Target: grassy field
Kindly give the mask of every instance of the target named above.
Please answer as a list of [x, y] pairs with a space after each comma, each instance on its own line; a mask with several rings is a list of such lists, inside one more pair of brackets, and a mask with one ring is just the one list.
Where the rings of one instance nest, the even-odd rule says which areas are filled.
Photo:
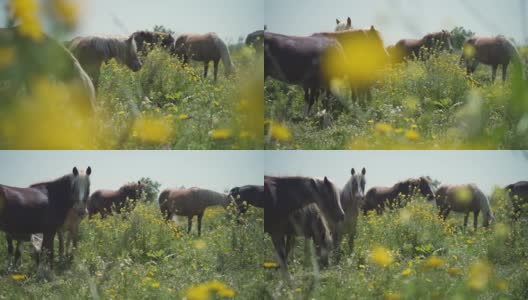
[[[492, 206], [497, 222], [487, 230], [481, 227], [482, 216], [479, 220], [479, 229], [475, 232], [470, 224], [466, 230], [463, 229], [463, 214], [452, 213], [444, 223], [437, 216], [437, 208], [422, 198], [413, 198], [406, 208], [389, 212], [380, 217], [376, 215], [360, 216], [356, 246], [353, 252], [349, 252], [345, 242], [342, 243], [342, 258], [326, 269], [318, 271], [309, 264], [304, 267], [303, 243], [299, 242], [296, 251], [296, 259], [291, 263], [294, 279], [293, 288], [288, 286], [280, 272], [270, 269], [268, 275], [270, 279], [270, 288], [277, 299], [481, 299], [526, 299], [528, 295], [528, 285], [527, 218], [522, 219], [518, 223], [512, 224], [507, 214], [508, 206], [502, 194], [498, 192], [493, 196]], [[468, 223], [472, 224], [472, 214]]]
[[302, 88], [267, 79], [265, 83], [265, 120], [272, 125], [266, 144], [266, 149], [525, 149], [528, 145], [528, 85], [510, 65], [506, 84], [499, 80], [492, 84], [490, 67], [481, 64], [470, 80], [465, 78], [465, 71], [458, 66], [459, 54], [442, 54], [425, 62], [417, 61], [388, 68], [374, 87], [372, 101], [363, 105], [352, 102], [350, 95], [340, 93], [339, 97], [332, 97], [329, 111], [325, 114], [320, 100], [308, 118], [303, 119], [304, 107]]
[[[246, 299], [262, 299], [265, 291], [263, 260], [265, 255], [271, 253], [270, 242], [263, 237], [263, 212], [251, 208], [243, 218], [243, 224], [237, 224], [230, 209], [217, 208], [207, 209], [203, 220], [202, 237], [197, 236], [195, 218], [193, 230], [189, 236], [186, 232], [187, 220], [177, 220], [173, 225], [164, 222], [157, 206], [152, 204], [140, 204], [131, 213], [100, 219], [83, 220], [81, 224], [81, 237], [78, 249], [72, 260], [57, 261], [52, 280], [47, 281], [35, 274], [35, 266], [28, 253], [29, 245], [25, 247], [21, 265], [16, 272], [6, 273], [6, 263], [2, 264], [0, 280], [0, 299], [186, 299], [219, 299], [229, 298]], [[7, 257], [6, 248], [2, 242], [0, 257]], [[4, 234], [0, 232], [0, 239], [4, 242]]]

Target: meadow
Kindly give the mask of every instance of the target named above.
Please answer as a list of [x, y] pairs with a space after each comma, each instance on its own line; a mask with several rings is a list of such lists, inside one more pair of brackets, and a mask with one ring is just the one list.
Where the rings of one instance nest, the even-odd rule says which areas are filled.
[[[234, 208], [208, 208], [203, 219], [202, 237], [198, 237], [196, 229], [196, 218], [190, 235], [186, 233], [187, 218], [170, 223], [165, 222], [156, 204], [140, 203], [132, 212], [101, 218], [84, 219], [81, 224], [79, 246], [73, 257], [62, 260], [57, 259], [51, 277], [38, 275], [29, 253], [29, 244], [23, 248], [22, 265], [14, 272], [6, 272], [8, 266], [3, 262], [0, 273], [0, 299], [186, 299], [193, 300], [216, 299], [263, 299], [265, 291], [265, 271], [262, 266], [264, 253], [272, 253], [263, 232], [263, 213], [251, 207], [238, 224], [234, 216]], [[2, 242], [0, 257], [7, 257], [6, 248]], [[0, 233], [0, 239], [4, 241], [4, 233]]]
[[270, 128], [266, 134], [266, 149], [273, 149], [525, 149], [528, 145], [528, 129], [526, 121], [528, 117], [528, 84], [519, 71], [509, 66], [507, 82], [497, 80], [491, 84], [491, 68], [481, 64], [471, 78], [466, 78], [464, 69], [459, 66], [460, 53], [444, 53], [425, 61], [414, 61], [387, 67], [372, 89], [372, 100], [365, 103], [354, 103], [349, 93], [338, 92], [330, 100], [330, 108], [324, 112], [320, 98], [309, 117], [304, 118], [304, 94], [302, 88], [269, 79], [265, 80], [265, 121]]
[[480, 215], [478, 231], [474, 231], [471, 225], [463, 229], [463, 214], [452, 213], [445, 222], [437, 217], [438, 211], [435, 205], [421, 197], [412, 196], [405, 208], [387, 211], [381, 217], [370, 213], [366, 216], [360, 215], [358, 222], [358, 232], [354, 251], [349, 251], [346, 241], [341, 244], [341, 259], [334, 258], [327, 269], [317, 269], [314, 256], [305, 258], [303, 254], [303, 243], [299, 240], [294, 259], [290, 264], [294, 278], [293, 287], [289, 286], [280, 272], [272, 268], [268, 269], [269, 285], [275, 299], [385, 299], [389, 300], [404, 299], [524, 299], [528, 298], [527, 217], [522, 218], [516, 223], [511, 222], [509, 202], [498, 188], [493, 194], [491, 205], [496, 219], [494, 225], [482, 229]]

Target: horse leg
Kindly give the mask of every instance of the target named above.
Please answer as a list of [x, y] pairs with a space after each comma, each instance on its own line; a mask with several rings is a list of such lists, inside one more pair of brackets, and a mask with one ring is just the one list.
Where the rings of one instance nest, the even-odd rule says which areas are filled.
[[204, 74], [203, 72], [204, 79], [207, 77], [209, 62], [207, 61], [205, 62], [204, 63]]
[[57, 233], [58, 234], [59, 244], [59, 248], [58, 252], [59, 256], [61, 259], [64, 258], [64, 230], [60, 229]]
[[219, 60], [215, 60], [214, 62], [213, 60], [214, 72], [214, 81], [218, 80], [217, 79], [218, 69], [219, 64]]
[[201, 234], [202, 220], [204, 214], [203, 212], [197, 216], [198, 222], [198, 236], [202, 235]]
[[506, 77], [508, 65], [508, 63], [504, 63], [502, 66], [502, 78], [503, 82], [506, 81]]
[[193, 216], [191, 215], [192, 216], [188, 216], [188, 228], [187, 233], [189, 234], [191, 230], [192, 224], [192, 220]]
[[17, 265], [19, 260], [20, 260], [21, 255], [21, 251], [20, 248], [23, 242], [21, 240], [17, 240], [16, 242], [15, 255], [14, 259], [14, 263], [15, 267]]
[[56, 232], [52, 231], [53, 232], [47, 232], [43, 234], [43, 238], [42, 247], [43, 251], [41, 252], [46, 255], [47, 255], [48, 263], [51, 270], [53, 267], [53, 262], [54, 254], [53, 243]]
[[308, 117], [311, 106], [310, 101], [310, 88], [308, 87], [303, 87], [304, 91], [304, 93], [305, 109], [304, 118], [306, 118]]
[[469, 212], [467, 212], [464, 217], [464, 228], [468, 227], [467, 226], [468, 219], [469, 215]]
[[477, 230], [477, 226], [479, 211], [475, 211], [473, 212], [474, 214], [474, 228], [475, 232]]
[[286, 259], [286, 249], [283, 235], [274, 233], [276, 234], [272, 234], [272, 240], [275, 250], [276, 254], [278, 258], [281, 269], [290, 281], [293, 279], [291, 275], [288, 270]]
[[293, 235], [288, 235], [286, 236], [285, 255], [286, 259], [287, 259], [291, 251], [292, 261], [294, 258], [294, 252], [292, 252], [293, 247], [294, 249], [295, 243], [295, 236]]
[[498, 65], [492, 65], [492, 82], [494, 82], [496, 77], [496, 73], [497, 71]]

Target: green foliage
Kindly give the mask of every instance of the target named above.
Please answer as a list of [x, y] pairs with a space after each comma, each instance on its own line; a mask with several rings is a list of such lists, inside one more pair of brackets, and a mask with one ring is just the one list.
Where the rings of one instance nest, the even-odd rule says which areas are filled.
[[153, 31], [156, 32], [160, 32], [165, 33], [172, 34], [176, 33], [173, 30], [162, 25], [156, 25], [153, 27]]
[[140, 182], [146, 186], [144, 190], [144, 197], [146, 202], [157, 202], [158, 198], [159, 190], [162, 184], [148, 177], [144, 177], [140, 179]]
[[451, 35], [451, 42], [454, 49], [461, 50], [464, 42], [467, 39], [474, 36], [476, 34], [475, 33], [462, 27], [463, 26], [458, 26], [453, 29], [452, 29], [450, 33]]

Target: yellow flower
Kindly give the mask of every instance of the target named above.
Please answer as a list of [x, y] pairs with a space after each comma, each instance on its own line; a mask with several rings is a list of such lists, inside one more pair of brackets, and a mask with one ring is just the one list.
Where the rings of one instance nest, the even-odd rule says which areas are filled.
[[207, 243], [203, 240], [201, 239], [194, 241], [194, 247], [199, 250], [205, 249], [207, 247]]
[[207, 285], [203, 284], [199, 284], [199, 285], [191, 287], [191, 288], [187, 290], [186, 295], [186, 299], [189, 300], [205, 300], [209, 299], [209, 289]]
[[399, 293], [395, 292], [387, 292], [385, 293], [384, 294], [384, 298], [387, 300], [397, 300], [401, 299], [401, 297]]
[[403, 270], [401, 274], [405, 276], [407, 276], [411, 274], [412, 272], [413, 271], [409, 268], [408, 268], [404, 270]]
[[507, 290], [508, 286], [507, 282], [503, 280], [498, 280], [496, 283], [496, 288], [503, 291]]
[[159, 288], [160, 284], [159, 282], [153, 282], [151, 285], [152, 288]]
[[23, 274], [15, 274], [11, 275], [11, 277], [12, 279], [17, 281], [22, 280], [28, 279], [27, 278], [27, 276]]
[[70, 0], [53, 0], [53, 5], [54, 11], [58, 19], [62, 21], [66, 26], [73, 27], [77, 24], [77, 22], [79, 15], [79, 7], [75, 4], [70, 2]]
[[279, 265], [275, 262], [264, 262], [263, 265], [264, 268], [277, 268], [278, 266]]
[[426, 269], [438, 268], [444, 265], [445, 264], [445, 260], [439, 257], [435, 256], [432, 256], [428, 258], [425, 263], [424, 266]]
[[385, 267], [386, 267], [391, 264], [394, 260], [391, 253], [386, 249], [382, 247], [375, 247], [371, 252], [371, 258], [374, 263], [380, 266]]
[[447, 271], [449, 275], [454, 277], [459, 275], [461, 274], [461, 270], [459, 268], [455, 267], [449, 267]]
[[419, 133], [414, 130], [410, 129], [412, 130], [408, 130], [405, 135], [409, 140], [413, 140], [414, 141], [419, 139], [420, 137]]
[[169, 123], [165, 120], [160, 118], [144, 117], [139, 117], [135, 122], [133, 128], [134, 136], [141, 140], [145, 142], [153, 143], [157, 143], [166, 142], [169, 138], [172, 133], [172, 129]]
[[367, 122], [371, 124], [375, 122], [371, 119], [367, 121]]
[[467, 280], [467, 284], [470, 288], [478, 291], [483, 290], [487, 286], [489, 281], [492, 274], [492, 269], [490, 265], [486, 261], [480, 260], [475, 262], [470, 266]]
[[271, 126], [271, 135], [274, 139], [279, 140], [286, 141], [290, 139], [291, 135], [289, 130], [285, 125], [277, 123], [272, 123]]
[[3, 47], [1, 48], [0, 49], [0, 70], [9, 66], [14, 62], [16, 53], [13, 47]]
[[378, 133], [382, 134], [386, 134], [390, 133], [393, 129], [391, 125], [386, 123], [378, 123], [375, 125], [375, 129]]
[[227, 129], [215, 129], [217, 130], [213, 130], [210, 132], [210, 136], [214, 139], [226, 139], [230, 137], [231, 135], [231, 130]]
[[21, 24], [18, 28], [20, 34], [31, 38], [37, 40], [41, 39], [43, 35], [42, 29], [39, 22], [38, 17], [38, 2], [34, 0], [11, 0], [9, 8], [11, 13], [14, 18], [19, 20]]
[[181, 114], [177, 117], [181, 120], [185, 120], [189, 118], [190, 117], [186, 114]]
[[233, 298], [235, 295], [235, 291], [232, 289], [228, 288], [224, 288], [218, 291], [217, 290], [217, 295], [224, 298]]

